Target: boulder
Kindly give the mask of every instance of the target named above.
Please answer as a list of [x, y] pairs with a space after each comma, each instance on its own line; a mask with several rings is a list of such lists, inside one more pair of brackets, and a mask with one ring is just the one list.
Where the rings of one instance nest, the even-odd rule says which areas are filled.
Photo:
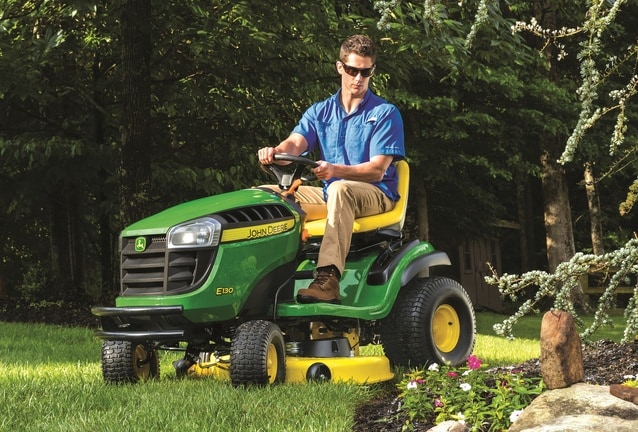
[[540, 366], [542, 379], [549, 390], [568, 387], [575, 383], [584, 381], [584, 375], [581, 342], [573, 317], [570, 313], [557, 310], [553, 310], [545, 313], [542, 319], [540, 337]]
[[457, 421], [452, 420], [448, 420], [441, 423], [432, 428], [428, 429], [428, 432], [468, 432], [468, 428], [464, 423]]
[[620, 384], [611, 384], [610, 387], [610, 393], [616, 397], [633, 403], [638, 405], [638, 388], [624, 385]]
[[508, 432], [598, 432], [603, 431], [626, 432], [633, 432], [638, 431], [638, 406], [634, 404], [615, 397], [611, 395], [609, 386], [599, 386], [582, 383], [578, 383], [566, 388], [546, 391], [533, 400], [531, 404], [524, 409], [520, 417], [509, 427]]

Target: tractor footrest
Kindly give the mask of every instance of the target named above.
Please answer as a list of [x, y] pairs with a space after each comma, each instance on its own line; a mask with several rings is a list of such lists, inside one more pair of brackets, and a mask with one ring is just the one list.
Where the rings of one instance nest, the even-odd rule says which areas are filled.
[[185, 334], [184, 330], [170, 331], [130, 331], [132, 332], [124, 331], [107, 331], [99, 330], [95, 332], [95, 336], [101, 339], [114, 340], [162, 340], [183, 339]]

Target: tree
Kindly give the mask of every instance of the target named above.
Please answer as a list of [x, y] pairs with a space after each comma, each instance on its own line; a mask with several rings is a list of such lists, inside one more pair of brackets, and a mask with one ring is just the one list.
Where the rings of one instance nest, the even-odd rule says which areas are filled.
[[120, 184], [120, 216], [122, 228], [148, 215], [148, 204], [151, 199], [151, 161], [148, 157], [151, 153], [151, 94], [150, 71], [151, 41], [151, 0], [126, 0], [123, 5], [120, 20], [122, 51], [122, 132], [119, 180]]
[[[590, 3], [582, 25], [576, 29], [549, 30], [541, 22], [522, 26], [545, 39], [544, 47], [555, 46], [561, 49], [559, 57], [564, 55], [564, 45], [557, 43], [557, 39], [584, 33], [587, 38], [580, 44], [579, 63], [582, 80], [578, 93], [581, 103], [581, 108], [578, 121], [566, 143], [564, 150], [557, 163], [566, 164], [574, 159], [578, 146], [583, 143], [585, 134], [609, 112], [618, 111], [609, 146], [611, 156], [615, 154], [625, 137], [630, 101], [636, 92], [636, 61], [630, 62], [628, 84], [609, 93], [611, 100], [617, 100], [619, 104], [596, 108], [598, 93], [613, 75], [621, 75], [628, 60], [635, 59], [638, 50], [635, 44], [630, 46], [617, 63], [614, 56], [602, 72], [597, 65], [603, 51], [603, 35], [610, 33], [621, 34], [636, 26], [621, 26], [622, 31], [611, 24], [622, 24], [616, 17], [624, 0], [610, 2], [595, 1]], [[604, 272], [612, 274], [609, 284], [599, 300], [594, 322], [582, 335], [586, 338], [599, 327], [610, 320], [608, 310], [614, 306], [615, 291], [620, 282], [635, 273], [638, 260], [638, 244], [632, 239], [611, 253], [586, 255], [580, 253], [557, 266], [553, 274], [534, 271], [519, 276], [513, 275], [494, 276], [490, 281], [498, 285], [500, 290], [514, 298], [528, 285], [539, 285], [534, 296], [523, 303], [516, 314], [494, 329], [499, 333], [511, 336], [512, 325], [520, 316], [533, 310], [534, 305], [544, 297], [554, 297], [554, 307], [569, 311], [576, 315], [573, 293], [579, 287], [580, 278], [592, 272]], [[633, 339], [638, 331], [638, 298], [635, 294], [630, 298], [624, 313], [627, 323], [623, 341], [628, 342]], [[638, 146], [621, 155], [623, 160], [628, 153], [638, 153]], [[617, 48], [615, 43], [610, 45], [611, 53]], [[597, 222], [592, 216], [592, 226]], [[559, 27], [550, 21], [554, 29]], [[628, 197], [633, 193], [631, 188]], [[590, 196], [592, 202], [595, 197]]]
[[22, 278], [22, 288], [46, 298], [83, 293], [92, 282], [89, 269], [93, 251], [84, 235], [86, 226], [92, 223], [86, 216], [95, 192], [94, 186], [101, 187], [106, 182], [97, 180], [98, 165], [109, 158], [102, 148], [95, 148], [87, 137], [92, 129], [91, 75], [80, 72], [84, 66], [93, 62], [92, 51], [97, 39], [85, 36], [97, 33], [93, 22], [94, 12], [89, 6], [78, 9], [63, 3], [6, 1], [2, 10], [0, 45], [2, 52], [0, 59], [0, 104], [3, 114], [1, 120], [0, 151], [2, 155], [2, 196], [5, 225], [10, 229], [4, 232], [3, 252], [5, 268], [13, 286], [16, 278]]
[[[539, 168], [538, 142], [541, 130], [565, 137], [578, 116], [573, 89], [578, 86], [577, 65], [557, 83], [547, 80], [538, 64], [542, 60], [511, 27], [518, 13], [530, 17], [529, 2], [463, 1], [396, 1], [389, 11], [395, 15], [379, 28], [378, 2], [193, 0], [157, 2], [121, 0], [114, 2], [68, 0], [64, 2], [3, 0], [0, 15], [0, 159], [1, 247], [0, 280], [4, 280], [8, 296], [32, 292], [35, 298], [111, 292], [116, 283], [114, 251], [118, 232], [125, 223], [182, 201], [271, 181], [256, 169], [255, 150], [285, 138], [307, 106], [333, 93], [339, 86], [334, 66], [340, 41], [353, 32], [367, 33], [379, 42], [379, 63], [371, 88], [399, 106], [404, 116], [413, 183], [411, 202], [419, 204], [419, 228], [438, 246], [451, 245], [464, 236], [498, 234], [494, 221], [518, 219], [519, 209], [539, 232], [535, 207]], [[609, 205], [627, 185], [628, 173], [611, 175], [612, 159], [593, 151], [586, 158], [595, 161], [600, 184], [607, 189], [600, 195], [603, 225], [615, 219]], [[586, 204], [581, 189], [569, 195], [577, 227]], [[606, 240], [621, 244], [627, 222], [607, 231]], [[564, 165], [569, 182], [583, 170]], [[578, 150], [593, 148], [598, 139], [585, 138]], [[135, 10], [143, 17], [132, 27], [128, 11]], [[526, 191], [517, 201], [516, 189]], [[582, 242], [582, 228], [574, 238]], [[630, 21], [619, 28], [632, 29]], [[608, 119], [597, 123], [602, 130]]]

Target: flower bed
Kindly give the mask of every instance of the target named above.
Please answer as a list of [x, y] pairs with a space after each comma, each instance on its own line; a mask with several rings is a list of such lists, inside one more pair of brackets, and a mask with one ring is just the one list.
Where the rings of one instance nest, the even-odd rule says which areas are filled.
[[543, 391], [543, 383], [539, 376], [525, 377], [520, 370], [514, 369], [495, 373], [486, 371], [483, 367], [481, 360], [471, 355], [467, 360], [467, 366], [459, 368], [433, 363], [425, 370], [419, 370], [406, 374], [398, 384], [400, 405], [399, 412], [405, 415], [407, 430], [415, 423], [433, 419], [432, 423], [437, 424], [447, 420], [462, 421], [472, 431], [505, 431], [518, 417], [521, 411], [538, 395]]

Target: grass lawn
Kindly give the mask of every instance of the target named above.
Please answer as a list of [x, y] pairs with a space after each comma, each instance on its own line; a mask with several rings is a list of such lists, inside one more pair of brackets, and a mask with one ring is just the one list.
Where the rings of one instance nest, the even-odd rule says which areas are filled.
[[[542, 315], [532, 315], [521, 318], [518, 324], [514, 326], [514, 340], [510, 340], [497, 336], [493, 330], [493, 325], [503, 321], [509, 316], [488, 312], [479, 312], [477, 316], [477, 331], [478, 335], [475, 347], [474, 354], [483, 360], [491, 366], [495, 366], [519, 363], [526, 360], [539, 357], [540, 353], [539, 341]], [[608, 339], [618, 342], [622, 339], [625, 323], [622, 310], [614, 310], [610, 315], [615, 326], [605, 326], [598, 329], [591, 339], [594, 341], [604, 339]], [[584, 326], [578, 330], [582, 331], [593, 322], [593, 316], [582, 316]]]
[[[0, 322], [0, 431], [65, 431], [110, 431], [125, 432], [157, 430], [310, 431], [351, 431], [353, 424], [353, 414], [357, 406], [370, 399], [381, 386], [371, 387], [332, 383], [270, 386], [264, 388], [236, 389], [226, 383], [207, 378], [177, 380], [171, 363], [180, 354], [168, 353], [161, 354], [162, 379], [135, 385], [106, 385], [102, 380], [100, 364], [101, 341], [95, 338], [89, 329]], [[478, 336], [474, 353], [491, 366], [516, 363], [539, 356], [540, 316], [525, 317], [515, 328], [517, 339], [511, 342], [494, 335], [492, 325], [502, 321], [507, 316], [490, 313], [478, 313], [477, 318]], [[596, 336], [619, 341], [624, 327], [619, 314], [618, 326]], [[374, 353], [379, 347], [371, 347], [369, 353]]]

